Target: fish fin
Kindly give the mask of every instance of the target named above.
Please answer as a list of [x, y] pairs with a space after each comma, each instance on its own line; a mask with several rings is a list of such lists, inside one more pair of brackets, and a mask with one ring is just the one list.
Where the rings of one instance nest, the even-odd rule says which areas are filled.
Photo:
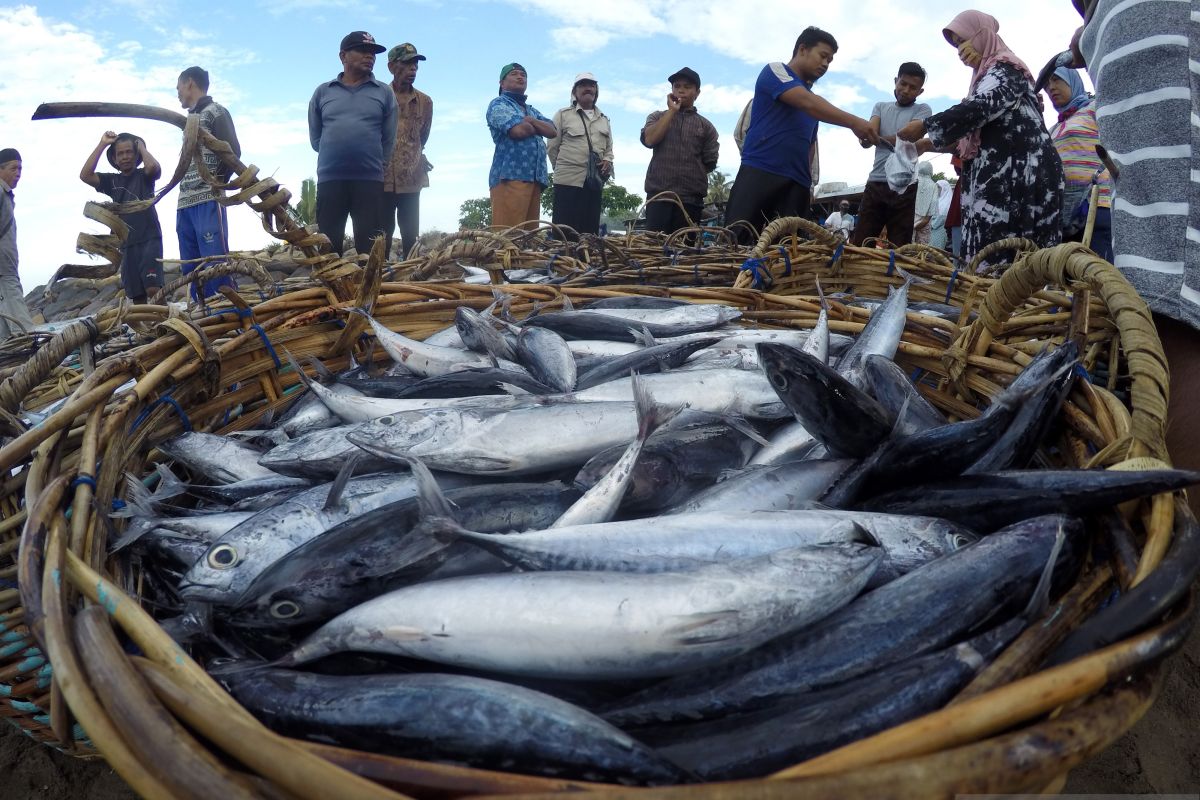
[[574, 311], [574, 307], [572, 302], [569, 296], [565, 294], [561, 294], [562, 306], [562, 311], [567, 312]]
[[919, 277], [910, 273], [905, 270], [897, 263], [895, 266], [898, 274], [905, 279], [905, 286], [912, 285], [925, 285], [932, 284], [934, 280]]
[[631, 380], [638, 422], [638, 438], [643, 440], [649, 437], [653, 432], [673, 419], [682, 411], [683, 406], [664, 406], [657, 403], [654, 399], [647, 386], [635, 371], [631, 371]]
[[1052, 580], [1055, 567], [1065, 542], [1065, 532], [1061, 524], [1055, 534], [1055, 541], [1050, 554], [1044, 567], [1038, 583], [1022, 616], [1027, 620], [1035, 620], [1045, 615], [1049, 608]]
[[325, 385], [329, 385], [337, 382], [337, 378], [316, 358], [311, 357], [303, 360], [304, 364], [310, 366], [314, 369], [315, 376], [318, 381]]
[[357, 432], [351, 432], [346, 434], [346, 439], [353, 444], [370, 454], [389, 461], [403, 463], [408, 463], [405, 461], [406, 455], [398, 451], [383, 446], [373, 441], [364, 438]]
[[815, 284], [821, 307], [823, 311], [827, 312], [829, 308], [829, 302], [820, 284], [819, 278], [815, 278]]
[[634, 342], [645, 347], [652, 347], [658, 344], [656, 339], [650, 332], [647, 326], [643, 325], [640, 331], [631, 327], [629, 329], [634, 338]]
[[289, 364], [297, 375], [306, 388], [311, 390], [314, 382], [304, 371], [288, 348], [282, 347], [287, 360]]
[[851, 520], [848, 524], [852, 530], [848, 540], [853, 543], [862, 544], [874, 547], [883, 547], [882, 542], [868, 529], [859, 523]]
[[443, 493], [435, 477], [426, 465], [418, 458], [406, 455], [402, 458], [409, 466], [413, 477], [417, 485], [417, 498], [420, 518], [435, 517], [443, 517], [451, 520], [455, 519], [454, 507]]
[[769, 445], [770, 441], [761, 435], [749, 422], [745, 417], [737, 414], [722, 414], [722, 420], [732, 428], [761, 446], [765, 447]]
[[701, 612], [677, 617], [678, 622], [663, 632], [673, 640], [676, 645], [683, 647], [716, 643], [734, 638], [742, 633], [742, 626], [738, 624], [741, 616], [735, 609], [710, 612]]
[[110, 516], [118, 518], [135, 517], [150, 517], [157, 516], [154, 505], [154, 499], [152, 493], [146, 487], [141, 480], [131, 473], [126, 473], [126, 488], [125, 507], [111, 512]]
[[362, 453], [354, 453], [344, 463], [335, 479], [332, 483], [324, 506], [326, 510], [338, 508], [342, 502], [342, 497], [347, 483], [351, 479], [359, 461], [362, 457]]

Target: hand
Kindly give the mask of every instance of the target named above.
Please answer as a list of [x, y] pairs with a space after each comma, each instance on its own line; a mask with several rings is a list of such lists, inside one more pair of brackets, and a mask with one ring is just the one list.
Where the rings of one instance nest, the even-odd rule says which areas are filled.
[[681, 101], [671, 92], [667, 97], [667, 106], [669, 111], [678, 112], [681, 107]]
[[1086, 67], [1086, 61], [1080, 50], [1079, 42], [1084, 30], [1084, 26], [1080, 26], [1075, 32], [1072, 37], [1069, 48], [1074, 56], [1074, 62], [1068, 67], [1078, 69]]
[[907, 141], [914, 142], [920, 139], [925, 134], [925, 125], [923, 120], [913, 120], [902, 128], [897, 133], [897, 138]]
[[536, 124], [537, 120], [530, 115], [526, 115], [523, 119], [521, 124], [528, 124], [536, 128]]
[[106, 147], [112, 144], [116, 141], [117, 135], [115, 132], [110, 130], [105, 132], [100, 139], [100, 145]]
[[603, 159], [599, 164], [599, 170], [601, 175], [606, 178], [610, 176], [612, 169], [612, 162]]
[[863, 146], [877, 145], [879, 141], [879, 135], [870, 124], [869, 121], [855, 117], [850, 127], [861, 143], [866, 142]]
[[915, 143], [916, 148], [919, 155], [922, 155], [934, 150], [934, 146], [931, 140], [927, 138], [922, 138]]

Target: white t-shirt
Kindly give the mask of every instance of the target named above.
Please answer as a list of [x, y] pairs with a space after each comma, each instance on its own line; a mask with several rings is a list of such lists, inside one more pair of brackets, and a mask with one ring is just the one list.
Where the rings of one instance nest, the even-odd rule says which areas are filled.
[[854, 216], [850, 213], [832, 212], [825, 221], [825, 225], [834, 230], [840, 230], [847, 234], [853, 229], [855, 222]]

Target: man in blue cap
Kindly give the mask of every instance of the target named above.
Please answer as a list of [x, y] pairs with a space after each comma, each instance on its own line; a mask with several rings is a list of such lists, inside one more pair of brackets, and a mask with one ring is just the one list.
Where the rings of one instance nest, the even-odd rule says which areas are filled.
[[318, 153], [317, 174], [317, 221], [320, 231], [329, 237], [334, 251], [342, 255], [347, 217], [353, 221], [355, 250], [360, 254], [369, 253], [374, 238], [385, 233], [384, 170], [391, 156], [396, 136], [397, 106], [392, 87], [374, 78], [373, 69], [376, 56], [386, 50], [366, 31], [354, 31], [342, 38], [339, 54], [343, 70], [336, 78], [317, 87], [309, 104], [308, 118], [311, 147]]

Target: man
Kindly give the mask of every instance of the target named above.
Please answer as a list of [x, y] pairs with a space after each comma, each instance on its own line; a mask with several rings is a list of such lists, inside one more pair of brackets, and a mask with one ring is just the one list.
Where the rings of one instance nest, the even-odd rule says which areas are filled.
[[311, 147], [318, 153], [316, 217], [319, 230], [329, 238], [333, 249], [339, 255], [343, 254], [347, 217], [353, 221], [355, 250], [361, 255], [369, 253], [374, 239], [390, 227], [390, 209], [385, 224], [384, 186], [385, 166], [389, 163], [395, 143], [397, 120], [397, 102], [391, 87], [375, 79], [373, 71], [376, 55], [386, 50], [366, 31], [353, 31], [341, 39], [339, 56], [344, 70], [333, 80], [319, 85], [310, 99], [308, 121]]
[[17, 235], [14, 210], [15, 203], [14, 190], [22, 174], [22, 161], [19, 152], [13, 148], [5, 148], [0, 151], [0, 339], [19, 334], [31, 328], [34, 324], [25, 301], [18, 273]]
[[518, 62], [506, 64], [500, 71], [499, 96], [491, 101], [486, 112], [486, 119], [495, 147], [489, 178], [490, 195], [492, 203], [492, 225], [506, 229], [518, 226], [528, 230], [539, 218], [541, 193], [549, 183], [546, 140], [557, 136], [557, 131], [550, 120], [526, 102], [527, 72]]
[[645, 186], [648, 201], [661, 192], [671, 192], [678, 196], [683, 208], [672, 201], [647, 202], [646, 211], [646, 229], [670, 234], [681, 228], [700, 224], [708, 185], [708, 176], [717, 166], [719, 150], [718, 134], [712, 123], [696, 111], [695, 103], [700, 93], [700, 75], [686, 66], [667, 78], [672, 90], [667, 97], [667, 110], [652, 112], [647, 118], [640, 136], [642, 144], [654, 151], [646, 173]]
[[[859, 221], [851, 240], [853, 244], [860, 245], [868, 238], [878, 237], [886, 227], [888, 241], [897, 247], [909, 243], [913, 240], [915, 209], [917, 193], [917, 177], [915, 171], [912, 183], [904, 193], [898, 194], [888, 186], [885, 166], [895, 144], [897, 131], [913, 120], [924, 120], [933, 114], [929, 105], [915, 101], [923, 93], [926, 71], [916, 62], [906, 62], [900, 65], [894, 84], [894, 103], [880, 102], [875, 104], [870, 121], [871, 128], [885, 144], [876, 145], [874, 165], [865, 188], [859, 211]], [[860, 141], [863, 147], [871, 146], [869, 140]]]
[[[193, 160], [180, 184], [176, 225], [183, 275], [189, 274], [199, 266], [195, 260], [207, 257], [222, 256], [228, 253], [228, 225], [225, 208], [217, 203], [213, 189], [202, 179], [198, 168]], [[177, 82], [177, 94], [182, 107], [199, 116], [201, 129], [228, 143], [236, 156], [241, 153], [233, 122], [228, 111], [208, 96], [209, 73], [198, 65], [182, 71]], [[231, 172], [209, 148], [201, 146], [201, 155], [205, 167], [220, 183], [227, 181]], [[205, 281], [203, 288], [204, 298], [216, 294], [221, 286], [237, 287], [231, 276]], [[193, 301], [200, 298], [194, 283], [191, 288]], [[204, 266], [210, 266], [215, 262], [206, 262]]]
[[391, 219], [393, 214], [400, 229], [402, 249], [401, 260], [408, 258], [419, 236], [419, 205], [421, 188], [429, 186], [428, 171], [432, 168], [422, 152], [431, 131], [433, 109], [432, 98], [413, 87], [420, 61], [426, 60], [410, 42], [394, 46], [388, 54], [388, 69], [393, 74], [392, 89], [397, 105], [397, 122], [394, 148], [384, 176], [384, 207], [387, 217], [384, 222], [387, 239], [387, 252], [390, 259], [394, 226]]
[[[108, 195], [117, 203], [137, 202], [154, 198], [154, 183], [161, 175], [161, 165], [149, 152], [141, 138], [128, 133], [106, 131], [85, 162], [80, 174], [80, 179], [100, 192]], [[121, 216], [130, 229], [121, 249], [121, 278], [125, 295], [135, 303], [145, 304], [149, 293], [163, 286], [161, 259], [163, 255], [162, 234], [155, 206]], [[106, 149], [109, 162], [118, 169], [118, 173], [95, 173], [100, 156]]]
[[848, 239], [855, 226], [855, 218], [850, 212], [850, 205], [848, 201], [844, 200], [839, 203], [839, 210], [832, 213], [828, 216], [824, 223], [824, 227], [844, 239]]
[[610, 120], [596, 105], [599, 89], [595, 75], [589, 72], [576, 74], [570, 94], [570, 105], [557, 111], [552, 122], [559, 134], [547, 146], [548, 155], [554, 170], [553, 177], [554, 182], [552, 216], [553, 224], [568, 227], [567, 237], [583, 233], [595, 235], [599, 233], [603, 201], [603, 185], [612, 176], [613, 154], [613, 139]]
[[[766, 223], [781, 216], [806, 216], [811, 201], [813, 143], [817, 134], [818, 122], [824, 122], [850, 128], [859, 139], [877, 139], [868, 121], [839, 109], [811, 91], [812, 85], [825, 74], [838, 48], [836, 41], [828, 32], [809, 26], [797, 39], [791, 60], [787, 63], [773, 62], [764, 67], [758, 78], [739, 170], [731, 194], [726, 214], [727, 224], [744, 220], [757, 231]], [[745, 226], [740, 226], [739, 237], [747, 244], [753, 238]]]

